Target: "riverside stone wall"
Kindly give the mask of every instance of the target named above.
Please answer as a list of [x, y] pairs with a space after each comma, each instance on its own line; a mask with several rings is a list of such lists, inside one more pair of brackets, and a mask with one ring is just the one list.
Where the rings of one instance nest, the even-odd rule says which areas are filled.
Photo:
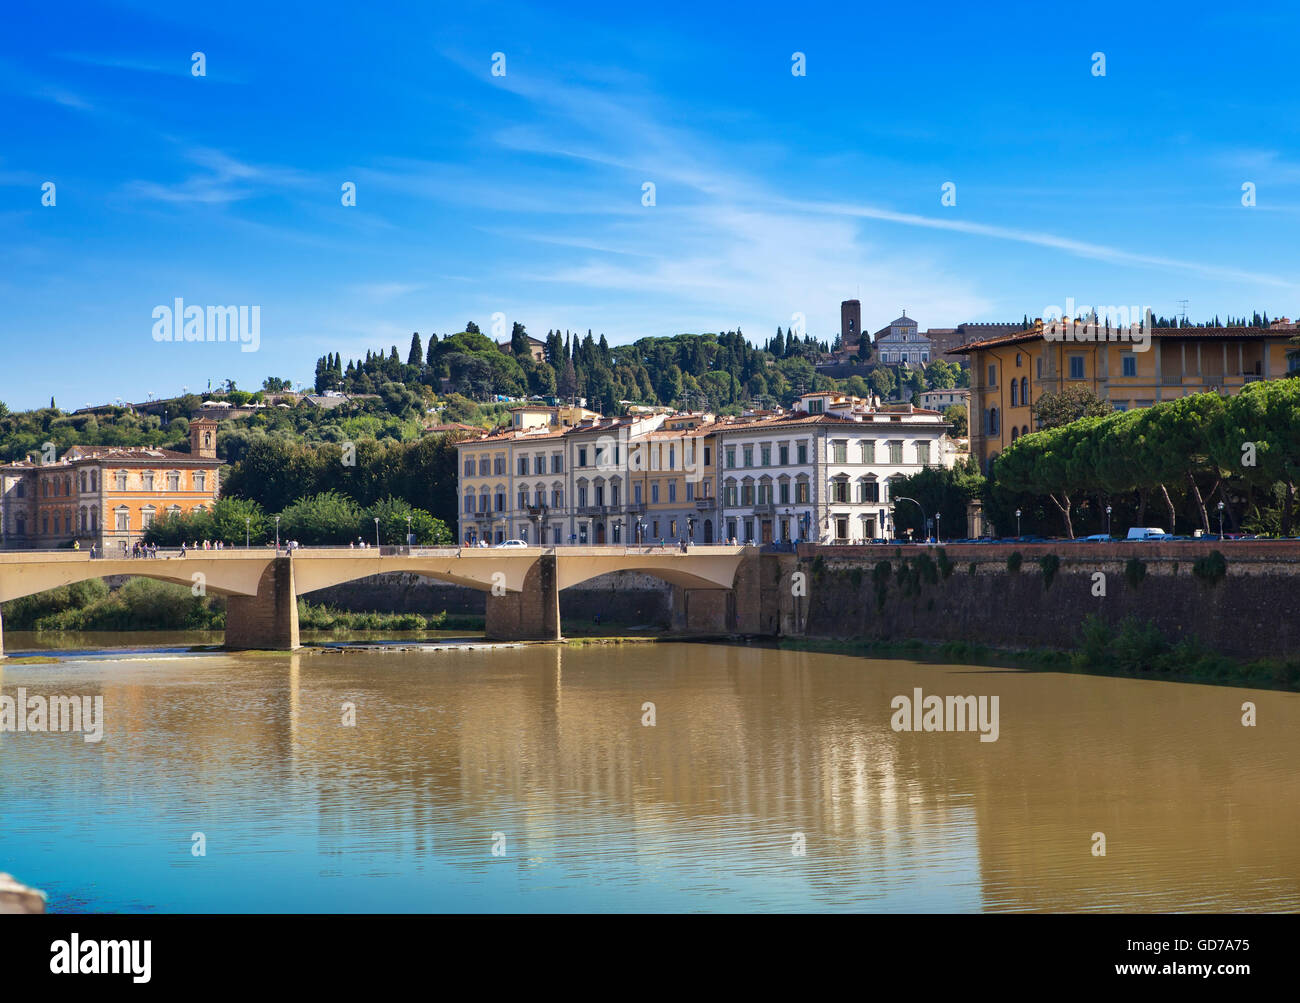
[[[801, 547], [799, 568], [809, 576], [802, 625], [805, 635], [896, 640], [959, 641], [1021, 647], [1075, 648], [1084, 618], [1094, 613], [1113, 626], [1130, 616], [1153, 623], [1170, 642], [1193, 635], [1210, 650], [1239, 657], [1300, 657], [1300, 543], [1223, 543], [1195, 542], [1185, 543], [985, 545], [942, 547], [949, 574], [940, 571], [939, 547]], [[1225, 574], [1216, 582], [1194, 572], [1194, 561], [1217, 549], [1225, 556]], [[1130, 581], [1125, 571], [1130, 557], [1142, 562], [1144, 574], [1139, 582]], [[1007, 559], [1016, 550], [1022, 557], [1019, 571], [1008, 570]], [[1044, 570], [1038, 559], [1058, 562], [1053, 574]], [[919, 555], [924, 553], [934, 568], [932, 581]], [[890, 563], [889, 575], [875, 571], [883, 560]], [[1105, 595], [1098, 595], [1098, 573], [1104, 576]]]

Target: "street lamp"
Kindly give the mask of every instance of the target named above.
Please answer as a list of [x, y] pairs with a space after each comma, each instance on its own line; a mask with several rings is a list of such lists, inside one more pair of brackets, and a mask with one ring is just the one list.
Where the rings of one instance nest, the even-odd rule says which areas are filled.
[[895, 496], [895, 501], [908, 501], [918, 505], [922, 515], [923, 527], [923, 532], [928, 532], [929, 523], [922, 505], [915, 499], [903, 496]]
[[279, 556], [280, 544], [279, 532], [280, 516], [278, 513], [275, 517], [276, 531], [276, 555]]
[[1021, 517], [1022, 513], [1020, 509], [1015, 510], [1015, 514], [1017, 521], [1017, 537], [1021, 536]]
[[408, 549], [412, 542], [412, 535], [411, 526], [412, 518], [409, 512], [406, 515], [406, 520], [408, 525], [407, 542]]
[[376, 536], [376, 548], [379, 549], [380, 547], [379, 522], [379, 517], [374, 517], [375, 528]]
[[1222, 500], [1218, 502], [1217, 506], [1219, 518], [1220, 530], [1219, 539], [1223, 539], [1223, 517], [1225, 506], [1225, 504]]
[[1111, 534], [1111, 522], [1112, 506], [1108, 504], [1105, 509], [1107, 517], [1107, 537], [1110, 538]]
[[941, 534], [940, 530], [941, 524], [941, 512], [936, 512], [935, 519], [935, 528], [936, 544], [941, 543]]
[[250, 549], [251, 521], [251, 517], [246, 517], [246, 549]]

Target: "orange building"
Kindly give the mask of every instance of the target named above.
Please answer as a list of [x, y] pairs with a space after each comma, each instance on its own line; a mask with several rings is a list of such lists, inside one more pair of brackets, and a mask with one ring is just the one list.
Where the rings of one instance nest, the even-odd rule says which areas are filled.
[[27, 460], [0, 466], [0, 531], [5, 549], [47, 549], [70, 546], [75, 539], [83, 547], [120, 548], [137, 542], [154, 519], [210, 507], [219, 497], [218, 470], [222, 462], [216, 456], [216, 421], [196, 418], [190, 425], [190, 453], [148, 447], [74, 446], [55, 462], [39, 463]]

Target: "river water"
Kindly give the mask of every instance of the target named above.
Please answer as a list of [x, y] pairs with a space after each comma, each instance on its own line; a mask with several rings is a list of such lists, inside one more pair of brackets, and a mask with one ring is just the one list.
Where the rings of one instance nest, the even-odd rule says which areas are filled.
[[[1300, 902], [1300, 700], [1296, 694], [715, 645], [657, 644], [269, 654], [188, 653], [180, 638], [117, 637], [137, 650], [66, 655], [55, 663], [3, 665], [0, 694], [103, 696], [105, 730], [98, 744], [73, 734], [0, 733], [0, 868], [49, 893], [51, 911], [756, 911], [1297, 910]], [[926, 695], [998, 696], [998, 739], [981, 743], [978, 732], [893, 731], [891, 701], [918, 688]], [[1257, 726], [1241, 724], [1245, 701], [1256, 704]], [[36, 645], [11, 633], [9, 653]]]

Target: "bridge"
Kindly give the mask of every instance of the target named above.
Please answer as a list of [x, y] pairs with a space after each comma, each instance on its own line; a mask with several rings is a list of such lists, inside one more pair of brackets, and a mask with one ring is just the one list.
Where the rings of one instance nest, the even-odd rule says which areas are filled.
[[[95, 578], [118, 576], [146, 577], [188, 586], [197, 593], [227, 596], [226, 647], [240, 649], [294, 650], [300, 646], [297, 596], [365, 577], [393, 572], [415, 574], [486, 592], [486, 637], [493, 640], [560, 640], [559, 591], [614, 571], [635, 571], [658, 577], [681, 591], [676, 627], [695, 633], [722, 633], [734, 628], [738, 613], [734, 590], [741, 564], [757, 555], [753, 546], [691, 546], [687, 552], [670, 547], [579, 546], [573, 547], [471, 548], [312, 548], [283, 553], [252, 549], [171, 553], [153, 558], [91, 558], [87, 552], [0, 552], [0, 602]], [[3, 658], [3, 625], [0, 621], [0, 654]]]

